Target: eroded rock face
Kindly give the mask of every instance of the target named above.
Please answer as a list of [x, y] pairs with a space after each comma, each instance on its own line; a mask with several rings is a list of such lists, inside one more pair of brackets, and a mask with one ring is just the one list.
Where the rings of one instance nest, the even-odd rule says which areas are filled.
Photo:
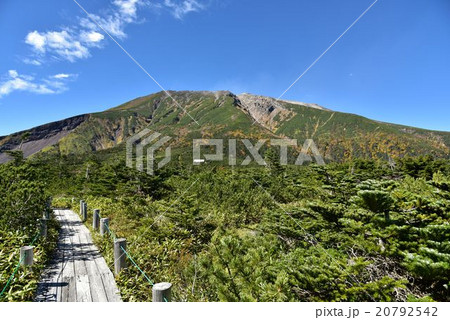
[[295, 115], [294, 111], [289, 110], [283, 106], [283, 103], [272, 98], [248, 94], [244, 93], [237, 96], [237, 102], [240, 108], [246, 112], [258, 123], [266, 128], [271, 130], [275, 128], [279, 122], [291, 117]]
[[0, 137], [0, 163], [8, 162], [11, 158], [4, 152], [10, 150], [17, 150], [20, 148], [23, 152], [25, 158], [47, 147], [57, 143], [89, 118], [89, 115], [81, 115], [79, 116], [73, 117], [59, 121], [50, 123], [34, 128], [16, 133], [9, 136]]

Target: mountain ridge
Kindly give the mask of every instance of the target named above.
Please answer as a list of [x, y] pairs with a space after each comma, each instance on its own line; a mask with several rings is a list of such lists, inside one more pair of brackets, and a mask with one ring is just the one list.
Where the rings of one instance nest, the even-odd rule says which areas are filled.
[[[219, 138], [234, 137], [255, 139], [273, 137], [286, 137], [298, 139], [316, 139], [323, 152], [330, 159], [343, 160], [354, 157], [367, 157], [372, 158], [426, 154], [447, 158], [450, 150], [450, 132], [430, 130], [372, 120], [355, 114], [334, 111], [314, 104], [283, 100], [245, 93], [237, 95], [229, 91], [168, 91], [177, 102], [176, 104], [164, 91], [137, 98], [101, 112], [83, 114], [0, 137], [0, 163], [7, 161], [6, 151], [21, 149], [26, 157], [50, 148], [57, 149], [62, 154], [94, 152], [115, 147], [132, 135], [144, 128], [150, 127], [156, 131], [174, 136], [181, 145], [185, 145], [189, 138]], [[191, 116], [199, 122], [200, 126], [196, 125]]]

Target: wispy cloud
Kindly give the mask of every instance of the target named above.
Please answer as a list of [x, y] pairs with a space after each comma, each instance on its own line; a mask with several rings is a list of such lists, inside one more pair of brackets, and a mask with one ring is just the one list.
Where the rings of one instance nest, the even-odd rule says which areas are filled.
[[[94, 47], [100, 47], [105, 38], [95, 23], [89, 19], [84, 17], [78, 17], [78, 24], [64, 27], [57, 30], [46, 31], [44, 32], [35, 30], [28, 33], [25, 38], [25, 42], [33, 49], [33, 57], [24, 59], [25, 63], [37, 65], [41, 63], [48, 56], [53, 56], [66, 61], [74, 62], [78, 60], [87, 58], [91, 56], [90, 49]], [[144, 5], [147, 0], [114, 0], [111, 7], [107, 10], [105, 15], [101, 16], [92, 14], [91, 18], [101, 25], [105, 30], [115, 37], [122, 38], [126, 38], [125, 27], [131, 23], [136, 22], [138, 6]]]
[[138, 10], [142, 7], [148, 7], [160, 9], [164, 8], [169, 9], [173, 16], [178, 19], [182, 19], [187, 13], [200, 11], [206, 7], [197, 0], [161, 0], [157, 1], [143, 0], [112, 0], [110, 7], [104, 11], [103, 15], [92, 14], [88, 17], [77, 17], [78, 22], [74, 25], [70, 26], [65, 26], [57, 30], [43, 31], [34, 30], [28, 33], [25, 38], [25, 43], [32, 47], [33, 53], [31, 57], [28, 57], [22, 62], [33, 65], [40, 65], [45, 61], [47, 57], [55, 57], [58, 59], [73, 62], [90, 57], [92, 48], [101, 48], [105, 38], [98, 26], [99, 25], [107, 32], [114, 37], [121, 39], [128, 37], [125, 31], [127, 25], [138, 22]]
[[16, 91], [28, 92], [36, 94], [56, 94], [61, 93], [67, 90], [67, 81], [76, 78], [77, 75], [71, 74], [59, 74], [37, 81], [33, 76], [20, 74], [15, 70], [9, 70], [7, 74], [0, 79], [0, 99]]
[[73, 62], [78, 59], [88, 58], [91, 55], [87, 46], [88, 42], [81, 42], [79, 38], [74, 33], [72, 30], [64, 30], [62, 31], [53, 31], [42, 33], [35, 31], [29, 33], [26, 37], [25, 42], [31, 46], [39, 56], [41, 56], [48, 52], [56, 55], [68, 61]]
[[[32, 48], [32, 53], [27, 57], [23, 58], [22, 62], [29, 65], [40, 66], [51, 60], [75, 62], [79, 60], [89, 58], [92, 54], [92, 48], [104, 48], [106, 39], [99, 25], [112, 36], [119, 39], [123, 39], [127, 37], [125, 30], [129, 24], [138, 23], [138, 9], [145, 7], [160, 10], [168, 10], [176, 19], [183, 19], [188, 13], [202, 10], [206, 7], [197, 0], [111, 0], [110, 5], [101, 15], [90, 13], [90, 17], [82, 16], [76, 17], [77, 23], [51, 30], [31, 30], [25, 37], [24, 42]], [[45, 77], [37, 80], [32, 76], [20, 74], [14, 70], [10, 70], [7, 75], [0, 77], [0, 98], [10, 94], [15, 91], [31, 92], [37, 94], [57, 94], [67, 90], [67, 82], [76, 79], [77, 75], [61, 73]]]
[[24, 62], [26, 64], [37, 66], [39, 66], [43, 64], [39, 61], [35, 59], [32, 59], [26, 58], [21, 61]]
[[187, 14], [191, 12], [197, 12], [202, 10], [206, 7], [205, 6], [199, 2], [195, 0], [184, 0], [180, 1], [170, 0], [164, 0], [164, 6], [165, 6], [170, 9], [174, 17], [178, 19], [183, 19], [183, 17]]
[[75, 74], [69, 74], [62, 73], [58, 74], [51, 76], [52, 78], [59, 79], [69, 79], [69, 78], [73, 79], [77, 77], [77, 75]]
[[115, 0], [114, 3], [119, 9], [120, 15], [121, 13], [123, 17], [127, 18], [131, 21], [136, 18], [137, 12], [137, 6], [143, 4], [143, 1], [137, 0]]
[[104, 39], [104, 35], [98, 32], [94, 31], [85, 31], [80, 34], [80, 39], [85, 43], [90, 46], [96, 46]]

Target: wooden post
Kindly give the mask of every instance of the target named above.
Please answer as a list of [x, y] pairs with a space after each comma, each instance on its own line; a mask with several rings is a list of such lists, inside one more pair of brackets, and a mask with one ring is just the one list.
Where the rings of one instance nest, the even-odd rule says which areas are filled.
[[93, 228], [94, 230], [98, 230], [99, 229], [100, 221], [100, 211], [99, 209], [95, 209], [93, 213]]
[[80, 200], [80, 216], [83, 217], [84, 203], [84, 201], [82, 200]]
[[121, 270], [126, 268], [127, 266], [126, 253], [122, 250], [126, 250], [126, 239], [122, 238], [114, 240], [114, 252], [115, 270], [115, 274], [119, 274]]
[[40, 219], [40, 236], [45, 238], [46, 236], [47, 238], [47, 230], [48, 232], [47, 223], [47, 219]]
[[47, 208], [50, 210], [51, 209], [52, 201], [53, 200], [52, 197], [49, 197], [47, 200]]
[[103, 236], [108, 234], [109, 232], [109, 218], [101, 218], [100, 221], [100, 235]]
[[33, 260], [34, 256], [33, 251], [34, 247], [32, 246], [25, 246], [20, 248], [20, 257], [21, 265], [24, 266], [32, 266], [33, 264]]
[[164, 283], [158, 283], [153, 285], [152, 292], [152, 301], [155, 302], [170, 302], [171, 300], [171, 290], [172, 284], [167, 282], [162, 282]]
[[85, 202], [82, 204], [84, 205], [82, 218], [83, 222], [87, 221], [88, 214], [88, 210], [87, 203]]
[[44, 211], [43, 216], [44, 219], [49, 220], [50, 218], [50, 212], [51, 211], [48, 210]]

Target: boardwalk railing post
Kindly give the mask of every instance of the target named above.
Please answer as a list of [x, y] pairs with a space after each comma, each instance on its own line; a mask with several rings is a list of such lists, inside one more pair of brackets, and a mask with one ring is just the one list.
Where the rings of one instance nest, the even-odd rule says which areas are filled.
[[98, 230], [100, 225], [100, 211], [99, 209], [95, 209], [93, 215], [93, 228], [94, 230]]
[[109, 218], [101, 218], [100, 221], [100, 235], [103, 236], [107, 234], [108, 234], [109, 224]]
[[46, 209], [44, 210], [43, 217], [44, 218], [48, 220], [50, 219], [50, 216], [52, 211], [51, 207], [52, 209], [52, 197], [49, 197], [47, 200]]
[[115, 264], [114, 262], [115, 268], [115, 274], [119, 274], [121, 270], [126, 268], [127, 266], [126, 255], [124, 251], [125, 249], [126, 251], [126, 239], [122, 238], [114, 240], [114, 258]]
[[171, 300], [171, 290], [172, 284], [170, 283], [164, 282], [162, 283], [158, 283], [153, 285], [152, 292], [152, 301], [155, 302], [170, 302]]
[[47, 225], [47, 219], [43, 218], [45, 219], [40, 219], [40, 236], [45, 238], [46, 237], [47, 237], [48, 226]]
[[83, 204], [83, 213], [82, 218], [83, 222], [87, 221], [88, 209], [87, 204], [85, 201]]
[[83, 217], [84, 203], [84, 201], [82, 200], [80, 200], [80, 216]]
[[33, 252], [34, 247], [32, 246], [25, 246], [20, 248], [20, 257], [21, 265], [24, 266], [32, 266], [33, 264], [34, 253]]

